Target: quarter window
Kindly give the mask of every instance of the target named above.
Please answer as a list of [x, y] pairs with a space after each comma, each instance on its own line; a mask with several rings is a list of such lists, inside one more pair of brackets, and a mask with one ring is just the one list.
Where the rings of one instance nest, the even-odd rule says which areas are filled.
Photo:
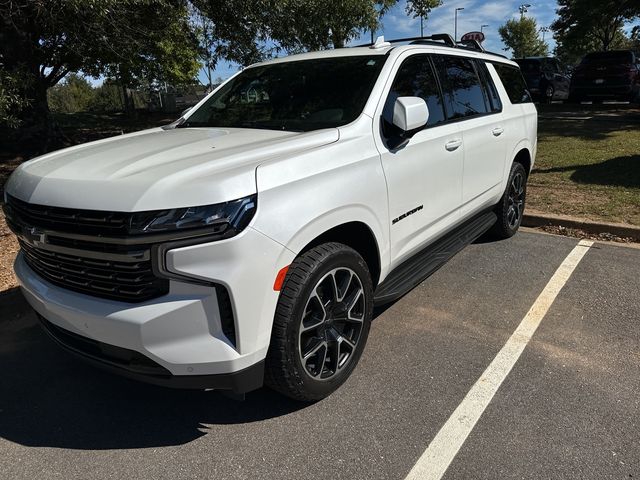
[[472, 60], [462, 57], [438, 55], [434, 57], [434, 61], [442, 87], [447, 114], [450, 119], [457, 119], [489, 113], [488, 102], [478, 76], [476, 69]]
[[512, 104], [532, 103], [532, 100], [527, 88], [525, 81], [519, 68], [504, 64], [498, 63], [493, 63], [494, 66], [506, 91]]

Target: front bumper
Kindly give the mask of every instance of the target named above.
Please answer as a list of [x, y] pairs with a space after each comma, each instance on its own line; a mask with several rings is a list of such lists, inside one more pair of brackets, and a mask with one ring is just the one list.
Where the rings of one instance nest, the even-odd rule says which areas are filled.
[[242, 394], [259, 388], [263, 385], [264, 369], [264, 360], [240, 371], [225, 374], [203, 375], [172, 375], [168, 370], [137, 352], [96, 341], [70, 332], [56, 326], [38, 314], [41, 325], [46, 333], [62, 348], [99, 368], [131, 379], [166, 387], [184, 389], [206, 389], [227, 390], [237, 394]]
[[[29, 268], [20, 254], [16, 260], [15, 270], [26, 299], [41, 317], [63, 333], [58, 336], [68, 340], [67, 333], [101, 345], [137, 353], [162, 370], [154, 371], [134, 371], [126, 365], [116, 365], [98, 355], [82, 355], [91, 361], [118, 373], [159, 384], [172, 384], [189, 388], [224, 388], [240, 392], [246, 382], [237, 385], [227, 376], [241, 372], [250, 377], [259, 376], [269, 344], [272, 324], [278, 292], [273, 291], [273, 282], [278, 271], [293, 260], [294, 254], [279, 244], [248, 227], [243, 233], [231, 239], [173, 249], [166, 253], [166, 268], [186, 281], [171, 280], [169, 294], [144, 302], [134, 304], [99, 298], [71, 291], [49, 283]], [[189, 278], [224, 285], [230, 296], [236, 327], [236, 346], [223, 333], [216, 289], [212, 286], [187, 283]], [[257, 389], [255, 381], [248, 384]]]

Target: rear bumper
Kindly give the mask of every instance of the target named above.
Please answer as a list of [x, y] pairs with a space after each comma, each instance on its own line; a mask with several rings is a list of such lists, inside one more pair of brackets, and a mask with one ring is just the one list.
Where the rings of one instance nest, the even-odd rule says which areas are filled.
[[571, 95], [587, 98], [606, 99], [621, 99], [628, 100], [631, 95], [635, 93], [634, 86], [630, 84], [626, 85], [608, 85], [598, 86], [592, 84], [588, 85], [571, 85]]
[[85, 361], [99, 368], [131, 379], [165, 387], [184, 389], [212, 389], [230, 391], [237, 394], [242, 394], [259, 388], [263, 385], [264, 369], [264, 360], [239, 371], [225, 374], [203, 375], [173, 375], [165, 368], [141, 354], [135, 351], [111, 345], [87, 338], [56, 326], [38, 314], [42, 328], [54, 341], [64, 349]]

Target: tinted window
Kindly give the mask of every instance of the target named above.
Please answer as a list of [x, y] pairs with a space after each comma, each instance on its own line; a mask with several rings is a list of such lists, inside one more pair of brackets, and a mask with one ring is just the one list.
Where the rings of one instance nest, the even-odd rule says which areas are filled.
[[352, 122], [361, 114], [386, 57], [378, 55], [372, 55], [284, 62], [248, 68], [227, 83], [191, 115], [180, 127], [228, 127], [304, 131], [340, 126]]
[[629, 64], [634, 63], [634, 57], [632, 51], [609, 51], [607, 52], [597, 52], [586, 55], [582, 61], [582, 64], [599, 63], [614, 63]]
[[502, 102], [500, 98], [496, 87], [486, 66], [485, 62], [477, 62], [476, 64], [483, 85], [490, 101], [491, 111], [495, 113], [502, 111]]
[[434, 74], [428, 55], [413, 55], [403, 62], [395, 78], [386, 101], [383, 113], [383, 117], [388, 123], [392, 123], [394, 103], [398, 97], [411, 96], [422, 97], [425, 101], [429, 109], [429, 116], [427, 127], [437, 125], [445, 120], [444, 110], [437, 81]]
[[528, 103], [533, 102], [528, 91], [525, 81], [519, 68], [504, 64], [498, 63], [493, 63], [494, 66], [506, 90], [510, 100], [513, 104]]
[[515, 61], [520, 67], [523, 74], [540, 74], [542, 67], [542, 62], [538, 59], [516, 59]]
[[454, 119], [487, 113], [489, 111], [485, 94], [472, 60], [465, 58], [438, 55], [434, 57], [434, 61], [442, 87], [445, 105], [448, 117]]

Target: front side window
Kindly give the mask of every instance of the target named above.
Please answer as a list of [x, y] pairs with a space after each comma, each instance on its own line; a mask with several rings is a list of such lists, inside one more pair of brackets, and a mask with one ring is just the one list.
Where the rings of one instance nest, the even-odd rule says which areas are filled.
[[501, 63], [493, 63], [500, 79], [503, 84], [512, 104], [532, 103], [531, 97], [528, 91], [526, 83], [519, 68]]
[[440, 55], [434, 56], [434, 62], [442, 87], [447, 114], [450, 119], [457, 119], [489, 113], [488, 100], [483, 89], [475, 67], [473, 61], [468, 58]]
[[393, 110], [395, 102], [398, 97], [404, 97], [408, 96], [419, 97], [425, 100], [429, 110], [429, 118], [426, 126], [431, 127], [443, 122], [445, 118], [443, 103], [436, 78], [428, 55], [424, 54], [418, 54], [410, 57], [403, 62], [397, 73], [385, 103], [382, 116], [386, 124], [391, 125], [393, 118]]
[[361, 113], [364, 107], [386, 58], [380, 55], [337, 57], [276, 63], [248, 68], [228, 82], [193, 113], [179, 127], [249, 128], [294, 131], [308, 131], [345, 125], [355, 120]]

